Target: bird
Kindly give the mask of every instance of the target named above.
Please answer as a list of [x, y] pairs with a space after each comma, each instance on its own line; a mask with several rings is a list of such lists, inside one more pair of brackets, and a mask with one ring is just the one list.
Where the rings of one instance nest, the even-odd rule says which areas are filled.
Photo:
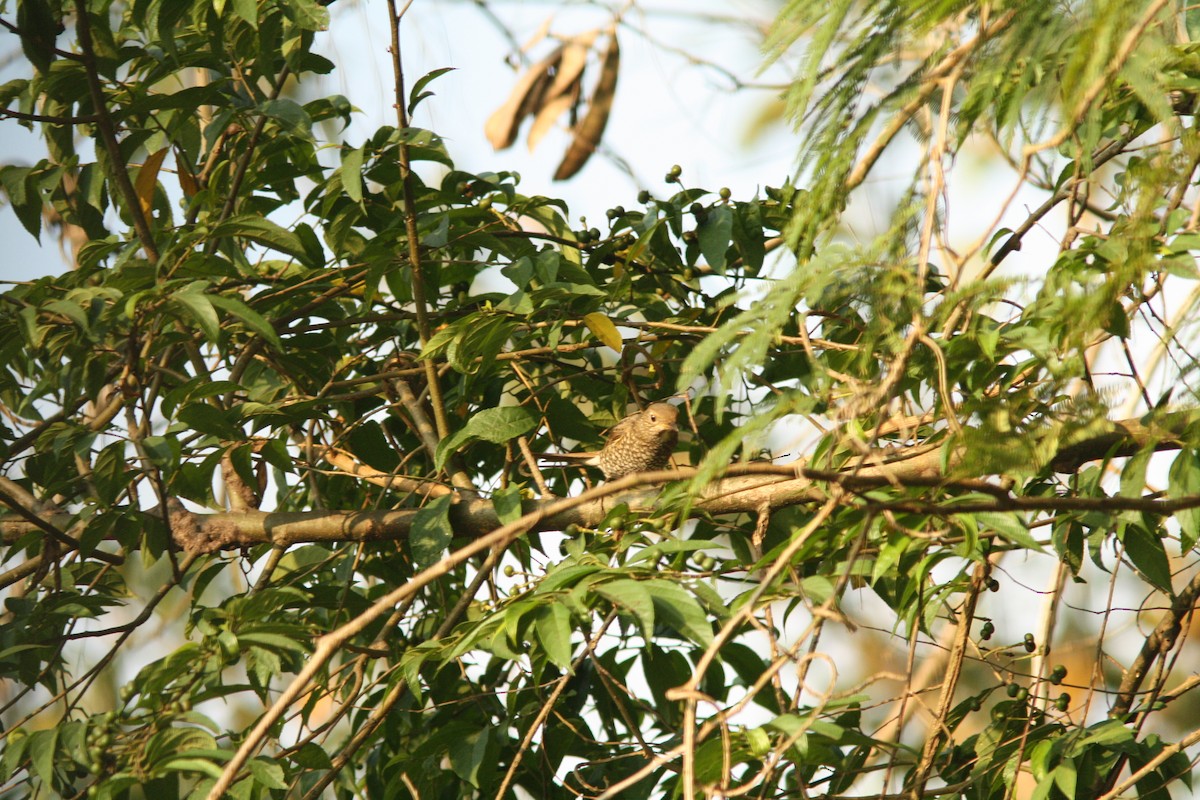
[[677, 408], [667, 403], [659, 402], [650, 405], [645, 409], [628, 415], [618, 422], [609, 432], [605, 444], [596, 456], [587, 462], [600, 467], [606, 479], [610, 481], [638, 472], [664, 469], [668, 464], [678, 439], [677, 421], [678, 413]]

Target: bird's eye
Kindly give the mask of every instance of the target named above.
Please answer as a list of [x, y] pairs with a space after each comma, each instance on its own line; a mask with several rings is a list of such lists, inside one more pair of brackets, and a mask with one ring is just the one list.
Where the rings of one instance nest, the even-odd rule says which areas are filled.
[[656, 414], [652, 413], [649, 415], [651, 421], [657, 421], [657, 417]]

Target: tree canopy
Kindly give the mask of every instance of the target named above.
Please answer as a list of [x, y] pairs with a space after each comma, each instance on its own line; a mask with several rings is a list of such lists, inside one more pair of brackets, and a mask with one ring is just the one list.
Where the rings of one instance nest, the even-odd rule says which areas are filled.
[[[321, 78], [340, 68], [319, 47], [331, 10], [315, 0], [132, 2], [32, 0], [0, 5], [0, 22], [27, 75], [0, 85], [0, 121], [38, 132], [43, 152], [0, 168], [4, 200], [31, 236], [65, 241], [72, 263], [62, 274], [9, 283], [0, 303], [0, 592], [0, 796], [123, 798], [430, 797], [1083, 798], [1167, 800], [1191, 782], [1200, 739], [1190, 637], [1200, 581], [1200, 417], [1194, 409], [1200, 234], [1197, 12], [1170, 2], [829, 3], [789, 0], [763, 38], [764, 62], [788, 66], [783, 112], [796, 133], [798, 168], [748, 196], [692, 185], [678, 168], [586, 224], [547, 186], [525, 186], [512, 170], [473, 174], [456, 168], [452, 134], [417, 124], [446, 70], [410, 75], [402, 46], [409, 5], [371, 4], [392, 37], [395, 121], [360, 141], [345, 140], [356, 98], [327, 94]], [[569, 128], [556, 177], [586, 182], [626, 88], [619, 42], [641, 32], [616, 3], [606, 26], [531, 54], [487, 126], [497, 147], [510, 145], [525, 125]], [[625, 414], [661, 400], [679, 406], [681, 438], [672, 468], [602, 482], [597, 472], [546, 455], [594, 451]], [[885, 174], [903, 187], [866, 236], [846, 222]], [[1016, 258], [1036, 238], [1044, 260]]]

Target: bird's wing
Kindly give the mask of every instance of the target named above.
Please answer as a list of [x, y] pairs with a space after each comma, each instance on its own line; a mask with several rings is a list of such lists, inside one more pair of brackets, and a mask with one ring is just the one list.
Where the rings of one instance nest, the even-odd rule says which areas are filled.
[[610, 443], [614, 442], [626, 435], [631, 429], [635, 423], [641, 412], [636, 412], [625, 417], [616, 423], [609, 431], [606, 436], [606, 441]]

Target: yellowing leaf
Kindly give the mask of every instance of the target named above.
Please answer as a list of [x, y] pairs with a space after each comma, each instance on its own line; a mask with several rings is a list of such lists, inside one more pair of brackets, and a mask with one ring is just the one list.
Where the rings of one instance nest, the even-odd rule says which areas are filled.
[[148, 156], [140, 170], [135, 182], [135, 192], [138, 198], [141, 209], [143, 215], [148, 218], [151, 213], [154, 194], [157, 183], [157, 175], [167, 152], [169, 148], [163, 148]]
[[619, 353], [622, 351], [623, 341], [616, 327], [606, 314], [599, 312], [593, 312], [583, 316], [583, 321], [589, 330], [606, 345]]
[[186, 165], [177, 157], [177, 173], [180, 186], [185, 195], [189, 199], [199, 192], [200, 188], [198, 182]]

